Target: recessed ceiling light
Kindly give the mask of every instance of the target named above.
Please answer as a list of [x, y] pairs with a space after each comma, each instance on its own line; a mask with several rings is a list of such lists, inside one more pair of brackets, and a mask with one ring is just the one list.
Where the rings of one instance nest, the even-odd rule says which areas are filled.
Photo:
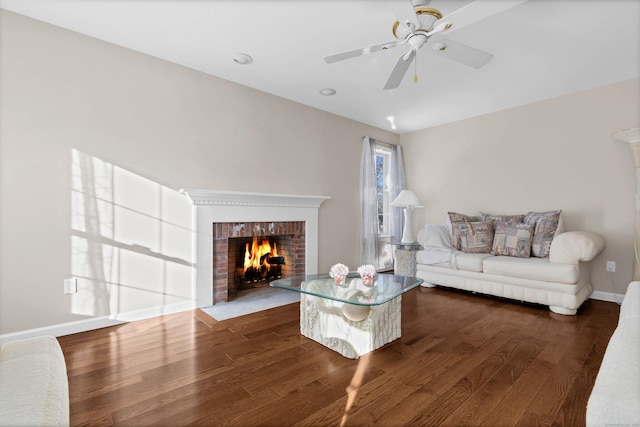
[[233, 57], [234, 62], [235, 62], [242, 65], [247, 65], [253, 62], [253, 58], [249, 55], [245, 53], [235, 53]]
[[332, 96], [336, 94], [336, 90], [331, 88], [324, 88], [319, 91], [320, 94], [324, 96]]

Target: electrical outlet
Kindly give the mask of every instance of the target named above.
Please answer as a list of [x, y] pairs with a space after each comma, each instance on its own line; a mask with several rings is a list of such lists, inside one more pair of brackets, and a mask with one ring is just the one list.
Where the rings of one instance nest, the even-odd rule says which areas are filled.
[[606, 264], [606, 271], [609, 272], [615, 272], [616, 270], [616, 262], [614, 261], [607, 261]]
[[77, 293], [77, 278], [70, 278], [64, 280], [64, 294], [68, 294]]

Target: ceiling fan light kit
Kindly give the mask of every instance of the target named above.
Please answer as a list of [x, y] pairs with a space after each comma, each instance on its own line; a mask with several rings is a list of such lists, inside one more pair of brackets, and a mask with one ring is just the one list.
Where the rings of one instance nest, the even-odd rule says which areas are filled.
[[[401, 22], [397, 19], [392, 26], [392, 33], [399, 42], [390, 42], [331, 55], [325, 56], [325, 62], [329, 64], [351, 58], [389, 49], [404, 44], [408, 44], [409, 49], [399, 57], [383, 89], [386, 90], [398, 88], [411, 64], [415, 60], [418, 50], [429, 43], [433, 51], [446, 58], [473, 68], [479, 69], [492, 59], [493, 55], [463, 44], [449, 40], [438, 41], [439, 34], [445, 31], [449, 33], [523, 3], [528, 0], [502, 1], [498, 2], [490, 0], [477, 0], [443, 17], [442, 13], [437, 9], [425, 6], [429, 0], [405, 0], [410, 3], [414, 14], [413, 21], [408, 20]], [[432, 36], [436, 36], [436, 40], [431, 40]], [[415, 75], [414, 82], [418, 81]]]

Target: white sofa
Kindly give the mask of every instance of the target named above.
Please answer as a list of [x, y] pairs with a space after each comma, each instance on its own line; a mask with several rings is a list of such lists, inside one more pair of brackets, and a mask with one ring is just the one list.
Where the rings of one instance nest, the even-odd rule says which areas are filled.
[[588, 402], [586, 412], [586, 423], [587, 427], [606, 426], [640, 426], [640, 282], [630, 282], [620, 310], [619, 323], [610, 340]]
[[596, 233], [580, 231], [563, 232], [561, 225], [552, 241], [548, 257], [533, 257], [523, 258], [485, 253], [468, 253], [457, 250], [452, 245], [450, 225], [427, 225], [418, 232], [417, 239], [424, 249], [416, 253], [416, 276], [424, 280], [423, 286], [430, 287], [437, 285], [549, 306], [550, 310], [556, 313], [573, 316], [582, 303], [589, 297], [593, 290], [590, 280], [590, 269], [589, 262], [604, 249], [604, 239]]
[[5, 342], [0, 349], [0, 426], [68, 426], [70, 422], [68, 381], [65, 360], [58, 342], [54, 337], [45, 336]]

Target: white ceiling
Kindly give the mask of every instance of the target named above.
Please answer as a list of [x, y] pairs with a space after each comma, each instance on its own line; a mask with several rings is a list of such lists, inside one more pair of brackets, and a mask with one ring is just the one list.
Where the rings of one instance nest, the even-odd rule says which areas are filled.
[[[454, 26], [444, 37], [493, 54], [494, 58], [481, 69], [474, 69], [438, 56], [427, 44], [417, 53], [418, 84], [413, 83], [413, 65], [397, 89], [386, 91], [382, 89], [404, 47], [399, 47], [327, 65], [322, 58], [326, 55], [394, 40], [391, 30], [398, 8], [391, 2], [407, 0], [109, 0], [0, 0], [0, 7], [288, 99], [400, 134], [640, 76], [640, 0], [531, 0], [457, 30]], [[430, 4], [446, 15], [468, 4], [472, 0], [432, 0]], [[251, 65], [237, 65], [232, 58], [236, 52], [244, 52], [255, 58]], [[330, 98], [319, 95], [321, 88], [334, 88], [338, 93]], [[393, 117], [397, 129], [392, 130], [388, 117]]]

